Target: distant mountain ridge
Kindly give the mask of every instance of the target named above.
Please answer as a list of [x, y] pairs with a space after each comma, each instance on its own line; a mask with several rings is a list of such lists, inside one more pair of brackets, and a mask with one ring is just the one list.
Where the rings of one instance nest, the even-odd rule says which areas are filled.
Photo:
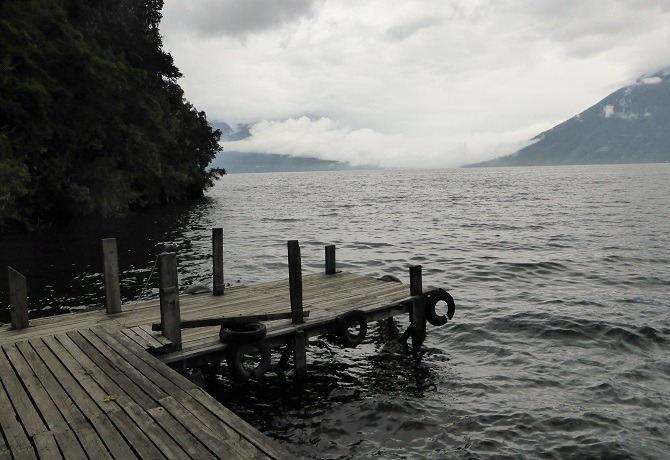
[[640, 78], [632, 85], [617, 90], [590, 108], [533, 138], [534, 142], [513, 154], [469, 165], [468, 167], [528, 166], [555, 165], [650, 163], [670, 162], [670, 68], [653, 75]]

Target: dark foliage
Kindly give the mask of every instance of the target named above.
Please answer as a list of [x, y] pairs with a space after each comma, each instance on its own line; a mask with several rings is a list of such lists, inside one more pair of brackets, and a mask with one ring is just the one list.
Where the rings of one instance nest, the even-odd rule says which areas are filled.
[[220, 149], [218, 143], [220, 132], [212, 130], [203, 111], [198, 111], [186, 100], [177, 80], [181, 75], [169, 54], [163, 51], [159, 27], [163, 0], [1, 0], [0, 5], [0, 228], [16, 222], [31, 226], [60, 217], [96, 214], [108, 216], [121, 213], [130, 208], [201, 196], [218, 171], [207, 171], [207, 166]]

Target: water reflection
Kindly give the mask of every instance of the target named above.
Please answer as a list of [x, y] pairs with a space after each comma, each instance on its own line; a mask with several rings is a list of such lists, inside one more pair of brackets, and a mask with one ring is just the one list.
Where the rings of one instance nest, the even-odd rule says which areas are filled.
[[[182, 284], [208, 277], [206, 260], [211, 251], [207, 244], [212, 225], [211, 217], [216, 201], [207, 197], [193, 202], [172, 204], [119, 218], [105, 219], [94, 218], [71, 221], [56, 222], [47, 230], [22, 234], [3, 234], [0, 238], [0, 267], [11, 266], [28, 278], [30, 318], [62, 313], [83, 308], [104, 307], [104, 283], [102, 273], [102, 258], [101, 239], [113, 237], [117, 239], [122, 301], [135, 301], [145, 283], [149, 286], [143, 297], [155, 295], [156, 275], [146, 283], [157, 256], [168, 242], [178, 246]], [[9, 296], [6, 276], [0, 276], [0, 321], [9, 322]]]
[[[363, 401], [391, 394], [420, 398], [437, 390], [436, 367], [412, 356], [399, 342], [400, 332], [407, 326], [405, 318], [389, 322], [381, 321], [371, 326], [363, 343], [355, 348], [342, 348], [334, 335], [310, 339], [308, 350], [308, 378], [305, 387], [299, 387], [293, 382], [291, 373], [284, 377], [268, 372], [260, 382], [234, 383], [225, 368], [225, 362], [190, 369], [190, 377], [204, 386], [205, 390], [253, 425], [267, 433], [273, 433], [279, 420], [286, 418], [294, 420], [302, 418], [305, 407], [310, 408], [305, 423], [315, 424], [336, 405], [346, 405], [357, 406]], [[273, 353], [273, 364], [278, 361], [280, 353]]]

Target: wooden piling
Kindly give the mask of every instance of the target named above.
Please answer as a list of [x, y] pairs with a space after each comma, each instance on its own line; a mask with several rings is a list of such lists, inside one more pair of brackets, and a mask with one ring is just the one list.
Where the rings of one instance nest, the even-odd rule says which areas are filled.
[[307, 370], [306, 347], [306, 336], [304, 330], [299, 330], [294, 335], [293, 341], [294, 367], [294, 379], [299, 383], [306, 381]]
[[11, 267], [8, 268], [10, 303], [11, 323], [11, 329], [15, 329], [15, 330], [27, 328], [29, 325], [27, 296], [27, 284], [26, 279], [27, 278]]
[[171, 351], [178, 351], [182, 349], [181, 336], [181, 327], [179, 297], [177, 267], [177, 258], [175, 253], [163, 253], [159, 255], [159, 287], [161, 326], [162, 335], [169, 339], [172, 343]]
[[335, 245], [326, 245], [325, 248], [325, 275], [331, 275], [336, 273], [336, 249]]
[[102, 239], [103, 257], [103, 268], [105, 285], [106, 301], [106, 314], [121, 313], [121, 301], [119, 275], [117, 244], [115, 238]]
[[303, 315], [303, 299], [302, 284], [301, 261], [299, 242], [296, 240], [291, 240], [287, 242], [288, 252], [289, 276], [290, 304], [291, 302], [292, 324], [300, 324], [304, 322]]
[[217, 296], [224, 294], [225, 287], [224, 278], [223, 251], [223, 228], [212, 228], [213, 270], [213, 295]]
[[410, 266], [410, 296], [419, 296], [419, 298], [413, 300], [410, 312], [410, 319], [412, 326], [412, 350], [414, 354], [418, 353], [426, 335], [425, 300], [421, 297], [423, 293], [422, 280], [422, 268], [420, 265]]

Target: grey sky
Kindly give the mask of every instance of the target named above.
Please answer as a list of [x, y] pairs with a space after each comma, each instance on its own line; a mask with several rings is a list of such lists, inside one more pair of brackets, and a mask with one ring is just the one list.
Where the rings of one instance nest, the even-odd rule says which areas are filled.
[[587, 1], [583, 0], [368, 0], [364, 2], [349, 0], [166, 0], [162, 25], [164, 44], [185, 76], [181, 83], [189, 100], [208, 114], [209, 119], [237, 123], [255, 123], [251, 138], [223, 145], [228, 150], [294, 154], [403, 167], [452, 167], [513, 152], [539, 133], [587, 108], [617, 88], [634, 83], [636, 78], [670, 65], [670, 0]]

